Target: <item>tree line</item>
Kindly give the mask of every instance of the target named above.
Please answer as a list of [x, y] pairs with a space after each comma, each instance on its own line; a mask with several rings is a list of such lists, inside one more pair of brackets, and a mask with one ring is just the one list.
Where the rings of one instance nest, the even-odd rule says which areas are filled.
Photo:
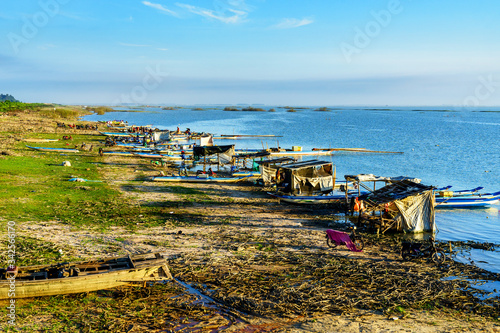
[[25, 103], [17, 101], [4, 100], [6, 101], [0, 101], [0, 113], [9, 112], [14, 112], [28, 110], [39, 110], [43, 107], [48, 107], [52, 106], [47, 104], [41, 103]]

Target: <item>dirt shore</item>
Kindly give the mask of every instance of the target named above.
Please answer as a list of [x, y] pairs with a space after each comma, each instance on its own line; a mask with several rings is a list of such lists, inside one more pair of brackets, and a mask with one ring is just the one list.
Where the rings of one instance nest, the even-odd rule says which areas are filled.
[[[306, 207], [280, 204], [268, 196], [263, 189], [253, 184], [181, 184], [180, 188], [150, 181], [149, 177], [174, 170], [162, 169], [145, 160], [106, 156], [99, 159], [100, 179], [119, 192], [123, 200], [133, 206], [143, 207], [143, 215], [138, 215], [135, 229], [117, 226], [103, 231], [94, 226], [76, 228], [56, 220], [23, 222], [18, 225], [17, 234], [30, 236], [54, 245], [73, 257], [90, 258], [155, 251], [163, 252], [168, 259], [173, 274], [179, 281], [188, 283], [204, 295], [228, 308], [234, 318], [225, 330], [229, 332], [500, 332], [500, 312], [498, 300], [482, 307], [470, 291], [463, 291], [464, 283], [445, 281], [441, 278], [468, 273], [462, 278], [476, 278], [486, 273], [474, 268], [457, 265], [449, 260], [440, 268], [426, 261], [403, 262], [398, 252], [398, 239], [366, 235], [366, 246], [362, 252], [350, 252], [345, 248], [329, 249], [325, 241], [325, 229], [346, 229], [348, 219], [326, 207]], [[22, 151], [12, 148], [20, 139], [40, 133], [52, 134], [56, 137], [78, 133], [95, 136], [96, 131], [59, 129], [54, 119], [40, 117], [31, 112], [1, 115], [0, 151], [6, 159], [22, 155]], [[128, 331], [163, 331], [132, 315]], [[164, 213], [153, 227], [142, 221], [148, 216], [148, 207], [161, 207]], [[56, 316], [40, 313], [29, 318], [43, 327], [58, 320]], [[213, 327], [209, 328], [200, 326], [198, 332], [218, 331]]]

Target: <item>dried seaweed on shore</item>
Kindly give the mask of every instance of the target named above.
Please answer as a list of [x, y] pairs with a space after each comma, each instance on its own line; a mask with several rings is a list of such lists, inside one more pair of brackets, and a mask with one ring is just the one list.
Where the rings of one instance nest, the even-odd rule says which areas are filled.
[[[180, 280], [192, 282], [195, 287], [219, 302], [243, 312], [266, 317], [279, 317], [312, 316], [324, 314], [344, 314], [362, 310], [371, 310], [389, 313], [401, 308], [425, 309], [446, 308], [496, 317], [500, 314], [500, 305], [498, 297], [479, 302], [470, 289], [466, 278], [488, 277], [480, 270], [463, 265], [449, 265], [437, 266], [425, 262], [407, 263], [397, 260], [386, 260], [382, 257], [350, 257], [344, 252], [327, 250], [325, 244], [308, 244], [293, 235], [298, 231], [269, 230], [258, 235], [248, 232], [242, 232], [232, 228], [223, 230], [218, 235], [219, 251], [229, 251], [222, 256], [215, 252], [204, 255], [196, 254], [186, 254], [171, 263], [175, 274]], [[453, 280], [442, 280], [453, 276], [464, 278]], [[494, 274], [490, 278], [499, 278]]]

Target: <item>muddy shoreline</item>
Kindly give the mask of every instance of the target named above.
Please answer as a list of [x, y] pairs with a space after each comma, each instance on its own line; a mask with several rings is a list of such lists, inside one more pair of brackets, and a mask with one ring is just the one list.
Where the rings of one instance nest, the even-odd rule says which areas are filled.
[[[153, 165], [146, 160], [110, 156], [98, 157], [96, 145], [93, 151], [86, 154], [95, 156], [101, 180], [120, 193], [123, 202], [141, 208], [134, 228], [117, 226], [102, 231], [95, 225], [77, 228], [57, 220], [32, 221], [19, 223], [17, 232], [37, 239], [73, 257], [88, 258], [156, 251], [164, 253], [176, 279], [188, 284], [217, 302], [216, 306], [202, 304], [199, 296], [188, 292], [179, 283], [169, 282], [163, 285], [77, 295], [76, 299], [85, 300], [94, 297], [106, 299], [106, 306], [98, 302], [87, 302], [87, 315], [79, 315], [62, 306], [58, 310], [46, 310], [50, 301], [65, 304], [69, 296], [19, 301], [20, 306], [31, 306], [32, 312], [17, 322], [35, 330], [63, 323], [69, 327], [96, 327], [113, 331], [174, 331], [184, 326], [201, 331], [288, 332], [362, 331], [377, 332], [382, 330], [432, 332], [473, 331], [500, 332], [500, 311], [499, 300], [480, 301], [470, 289], [467, 280], [489, 279], [499, 281], [499, 276], [474, 267], [448, 261], [440, 267], [426, 261], [402, 262], [398, 251], [400, 244], [396, 238], [365, 235], [366, 243], [363, 253], [350, 252], [346, 248], [330, 249], [326, 246], [324, 230], [328, 228], [341, 230], [347, 227], [345, 217], [335, 214], [327, 207], [316, 208], [279, 204], [254, 184], [187, 184], [171, 187], [149, 181], [149, 177], [165, 170]], [[60, 129], [55, 122], [83, 123], [75, 119], [55, 120], [29, 112], [1, 115], [0, 151], [3, 159], [14, 159], [28, 152], [20, 147], [20, 139], [41, 134], [58, 138], [64, 135], [87, 135], [95, 140], [98, 132], [89, 130]], [[96, 318], [99, 314], [116, 323], [111, 327]], [[450, 281], [442, 279], [454, 276], [462, 279]], [[161, 215], [151, 213], [153, 209], [161, 211]], [[0, 313], [0, 328], [5, 322]], [[66, 313], [66, 319], [62, 319], [60, 313]], [[168, 313], [159, 310], [168, 307]]]

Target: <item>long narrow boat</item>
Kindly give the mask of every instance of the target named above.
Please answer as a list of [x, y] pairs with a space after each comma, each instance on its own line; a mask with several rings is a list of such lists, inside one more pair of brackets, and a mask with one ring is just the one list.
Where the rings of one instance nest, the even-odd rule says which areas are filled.
[[222, 134], [219, 136], [224, 137], [239, 137], [243, 138], [260, 137], [281, 137], [283, 136], [273, 135], [242, 135], [234, 134], [228, 135]]
[[288, 195], [268, 192], [268, 194], [274, 198], [278, 199], [280, 201], [297, 204], [325, 204], [332, 203], [341, 202], [345, 201], [345, 194], [329, 195], [304, 196]]
[[251, 176], [233, 177], [213, 177], [203, 174], [205, 175], [189, 176], [163, 176], [153, 177], [151, 181], [164, 182], [181, 182], [202, 183], [233, 183], [248, 180]]
[[172, 278], [166, 260], [158, 253], [149, 253], [132, 256], [111, 258], [92, 261], [87, 261], [49, 265], [28, 266], [15, 268], [0, 269], [0, 299], [15, 298], [24, 298], [88, 292], [124, 286], [134, 282], [158, 281]]
[[134, 156], [134, 153], [129, 151], [102, 151], [103, 156], [104, 155], [119, 156], [125, 156], [130, 157]]
[[56, 142], [60, 140], [58, 139], [51, 139], [35, 138], [25, 138], [27, 139], [23, 139], [23, 141], [28, 142], [35, 142], [39, 143], [44, 142]]
[[269, 152], [270, 157], [271, 156], [319, 156], [332, 155], [335, 153], [331, 151], [292, 151], [286, 150], [288, 151], [282, 151], [272, 152], [274, 151]]
[[479, 191], [485, 188], [483, 187], [478, 187], [471, 189], [468, 190], [448, 191], [451, 186], [448, 186], [450, 187], [440, 190], [435, 190], [435, 193], [436, 197], [442, 196], [445, 197], [453, 196], [454, 197], [461, 196], [465, 196], [478, 195], [478, 191]]
[[144, 134], [133, 133], [123, 132], [103, 132], [99, 131], [100, 134], [106, 136], [126, 137], [144, 137]]
[[403, 154], [404, 152], [387, 151], [383, 151], [371, 150], [363, 148], [312, 148], [313, 151], [328, 151], [332, 152], [337, 151], [359, 152], [372, 153], [378, 153], [397, 154]]
[[463, 193], [463, 190], [461, 194], [446, 196], [435, 196], [436, 206], [438, 208], [466, 208], [487, 207], [491, 205], [496, 204], [500, 202], [500, 191], [492, 193], [486, 193], [482, 194], [474, 193]]
[[161, 160], [180, 161], [182, 161], [182, 157], [178, 155], [164, 154], [156, 153], [136, 152], [132, 152], [133, 155], [138, 157], [150, 159]]
[[26, 145], [26, 147], [35, 150], [49, 152], [66, 152], [64, 153], [71, 152], [81, 152], [77, 149], [71, 148], [60, 148], [42, 147], [34, 147]]
[[257, 171], [236, 171], [231, 174], [234, 177], [247, 177], [250, 179], [257, 179], [261, 177], [261, 172]]

